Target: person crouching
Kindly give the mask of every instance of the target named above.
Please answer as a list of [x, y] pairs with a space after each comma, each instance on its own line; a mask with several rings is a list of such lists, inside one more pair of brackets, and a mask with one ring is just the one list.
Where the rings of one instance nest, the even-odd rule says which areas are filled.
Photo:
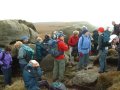
[[48, 87], [48, 90], [49, 90], [49, 86], [48, 82], [45, 80], [41, 80], [41, 77], [43, 73], [41, 68], [40, 67], [39, 63], [35, 60], [30, 60], [29, 62], [25, 67], [23, 71], [23, 78], [25, 85], [25, 86], [27, 89], [28, 90], [40, 90], [40, 87], [45, 86], [47, 89]]

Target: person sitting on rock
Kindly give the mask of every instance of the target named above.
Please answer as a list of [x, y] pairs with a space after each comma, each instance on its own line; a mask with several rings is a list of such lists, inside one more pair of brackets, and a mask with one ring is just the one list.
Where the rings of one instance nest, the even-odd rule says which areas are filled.
[[120, 71], [120, 40], [118, 36], [114, 34], [110, 36], [110, 40], [108, 41], [112, 44], [112, 48], [117, 50], [118, 52], [118, 57], [119, 55], [118, 61], [117, 70]]
[[39, 63], [35, 60], [30, 60], [29, 62], [25, 67], [23, 71], [23, 78], [25, 85], [25, 86], [27, 89], [28, 90], [40, 90], [41, 87], [44, 86], [47, 88], [49, 89], [47, 90], [49, 90], [50, 87], [47, 81], [45, 80], [41, 80], [41, 76], [43, 75], [42, 69], [40, 67]]

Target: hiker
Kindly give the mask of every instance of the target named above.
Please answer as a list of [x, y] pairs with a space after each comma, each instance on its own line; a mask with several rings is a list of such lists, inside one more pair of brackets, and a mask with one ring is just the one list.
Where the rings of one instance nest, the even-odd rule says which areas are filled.
[[48, 82], [45, 80], [41, 80], [41, 77], [43, 73], [41, 68], [40, 67], [39, 63], [35, 60], [30, 60], [29, 62], [25, 67], [23, 71], [23, 78], [25, 85], [26, 89], [29, 90], [40, 90], [41, 87], [44, 86], [47, 88], [48, 88], [48, 90], [49, 90], [49, 86]]
[[107, 72], [106, 67], [106, 59], [108, 47], [106, 50], [106, 46], [107, 46], [105, 42], [104, 44], [104, 40], [105, 38], [103, 34], [104, 34], [104, 28], [103, 27], [99, 27], [98, 30], [99, 35], [98, 40], [98, 46], [99, 56], [99, 60], [100, 68], [99, 73], [102, 73]]
[[44, 38], [43, 43], [49, 43], [47, 42], [51, 39], [50, 34], [46, 34]]
[[56, 31], [55, 30], [52, 34], [51, 38], [55, 40], [58, 38], [58, 32]]
[[120, 30], [120, 26], [119, 25], [114, 22], [116, 21], [112, 21], [112, 24], [114, 27], [112, 34], [117, 34], [115, 35], [119, 36]]
[[97, 48], [98, 44], [98, 39], [99, 35], [97, 30], [94, 30], [93, 33], [92, 38], [93, 36], [93, 46], [94, 44], [93, 51], [96, 55], [98, 52]]
[[79, 38], [78, 34], [79, 36], [79, 31], [75, 30], [74, 32], [73, 30], [73, 35], [70, 36], [68, 42], [69, 47], [70, 45], [70, 50], [69, 48], [70, 52], [69, 50], [70, 60], [70, 64], [73, 65], [74, 65], [74, 56], [75, 58], [78, 54], [78, 42]]
[[[29, 61], [29, 60], [26, 59], [28, 58], [32, 58], [33, 57], [33, 53], [31, 56], [26, 54], [29, 54], [27, 52], [27, 48], [30, 52], [32, 49], [30, 47], [24, 44], [20, 41], [18, 41], [15, 43], [15, 47], [18, 48], [19, 48], [18, 56], [20, 67], [21, 73], [23, 73], [23, 70], [25, 66], [26, 66]], [[33, 51], [32, 50], [32, 52], [33, 52]]]
[[91, 50], [91, 41], [90, 34], [87, 29], [86, 29], [82, 31], [82, 34], [80, 38], [79, 37], [78, 46], [79, 60], [77, 67], [78, 70], [85, 69], [86, 71], [87, 67], [87, 66], [89, 62], [89, 54]]
[[58, 44], [58, 50], [63, 52], [63, 54], [56, 57], [55, 58], [54, 62], [53, 75], [53, 81], [57, 81], [58, 80], [62, 82], [63, 80], [64, 82], [64, 77], [65, 67], [65, 63], [66, 59], [65, 58], [64, 51], [67, 51], [69, 49], [68, 46], [69, 45], [66, 45], [64, 41], [64, 37], [65, 35], [61, 33], [61, 34], [58, 35], [58, 41], [57, 46]]
[[114, 34], [110, 36], [110, 38], [109, 42], [112, 44], [112, 48], [115, 49], [118, 53], [119, 58], [118, 59], [117, 71], [120, 71], [120, 40], [118, 36]]
[[83, 33], [84, 30], [88, 30], [86, 26], [82, 26], [81, 30], [79, 34], [79, 37], [81, 37]]
[[6, 46], [5, 49], [5, 51], [2, 51], [0, 54], [0, 63], [1, 69], [3, 73], [4, 77], [4, 81], [5, 85], [11, 85], [12, 81], [11, 83], [12, 73], [12, 67], [11, 69], [12, 62], [11, 49], [11, 47], [10, 46]]
[[39, 62], [40, 65], [41, 60], [42, 62], [43, 56], [42, 52], [44, 52], [44, 50], [42, 46], [42, 41], [43, 41], [41, 37], [37, 37], [36, 46], [36, 52], [35, 56], [38, 63]]

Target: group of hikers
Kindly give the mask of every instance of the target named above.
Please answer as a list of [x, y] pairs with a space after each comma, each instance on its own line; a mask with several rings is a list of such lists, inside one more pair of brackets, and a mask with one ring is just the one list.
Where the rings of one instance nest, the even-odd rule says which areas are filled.
[[[75, 30], [74, 30], [72, 35], [69, 37], [68, 42], [64, 42], [66, 41], [64, 40], [66, 36], [62, 31], [55, 31], [51, 34], [53, 35], [47, 34], [46, 33], [44, 40], [40, 37], [38, 36], [36, 39], [36, 44], [35, 42], [36, 47], [35, 51], [30, 47], [28, 45], [29, 38], [30, 37], [26, 36], [21, 37], [21, 41], [15, 41], [17, 42], [13, 45], [18, 49], [18, 54], [17, 58], [19, 59], [20, 70], [22, 75], [25, 86], [27, 90], [40, 90], [41, 87], [44, 86], [50, 90], [65, 90], [56, 87], [60, 85], [52, 84], [57, 86], [55, 87], [50, 86], [48, 82], [46, 80], [42, 80], [41, 77], [43, 74], [42, 67], [40, 67], [40, 64], [43, 59], [46, 55], [51, 54], [52, 57], [54, 57], [53, 79], [53, 82], [62, 82], [58, 84], [62, 84], [64, 81], [64, 76], [66, 64], [66, 59], [65, 52], [68, 51], [69, 51], [69, 66], [76, 65], [76, 70], [79, 71], [84, 69], [85, 71], [86, 69], [87, 71], [89, 62], [90, 62], [89, 57], [92, 53], [98, 53], [99, 57], [99, 73], [103, 73], [107, 71], [106, 66], [106, 59], [107, 53], [109, 48], [112, 48], [118, 51], [119, 56], [117, 69], [119, 72], [120, 68], [120, 46], [119, 37], [120, 29], [119, 27], [120, 25], [116, 24], [113, 20], [112, 24], [114, 25], [114, 29], [113, 32], [110, 32], [109, 30], [109, 26], [106, 30], [102, 27], [97, 28], [92, 34], [90, 32], [86, 26], [83, 26], [81, 31]], [[0, 50], [0, 64], [2, 72], [3, 72], [5, 85], [11, 85], [12, 69], [11, 67], [12, 63], [11, 49], [10, 46], [6, 46], [4, 51]], [[75, 63], [75, 57], [78, 57], [78, 61], [77, 66]]]

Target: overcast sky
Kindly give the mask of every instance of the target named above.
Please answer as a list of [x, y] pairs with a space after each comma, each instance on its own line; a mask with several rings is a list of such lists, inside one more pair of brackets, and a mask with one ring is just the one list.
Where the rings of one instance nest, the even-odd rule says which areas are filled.
[[115, 20], [118, 24], [120, 21], [120, 0], [0, 0], [0, 20], [9, 19], [23, 19], [32, 22], [52, 22], [61, 21], [59, 22], [65, 21], [63, 22], [70, 21], [87, 21], [95, 25], [100, 26], [106, 25], [111, 25], [111, 21]]

